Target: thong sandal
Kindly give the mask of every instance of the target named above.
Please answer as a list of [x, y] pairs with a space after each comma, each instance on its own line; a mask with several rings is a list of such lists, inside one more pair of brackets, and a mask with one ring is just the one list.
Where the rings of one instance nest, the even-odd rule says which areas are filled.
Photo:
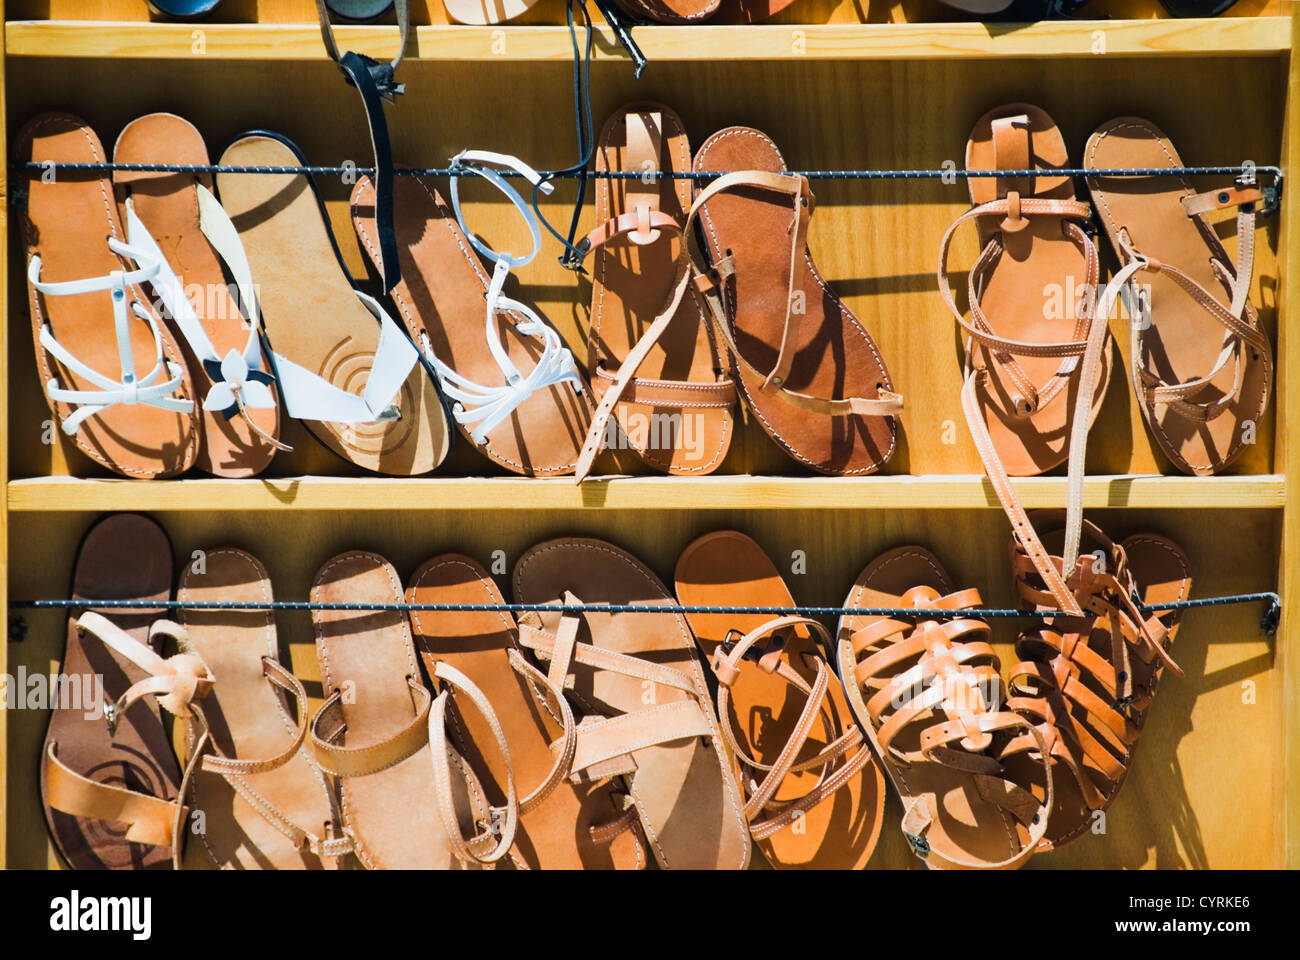
[[[691, 204], [690, 180], [644, 178], [637, 180], [598, 179], [595, 212], [597, 226], [578, 248], [592, 257], [592, 303], [588, 340], [588, 376], [600, 399], [576, 474], [582, 479], [607, 441], [606, 429], [612, 414], [632, 451], [648, 465], [675, 475], [706, 475], [719, 468], [734, 434], [735, 384], [723, 373], [700, 294], [690, 286], [691, 268], [683, 232]], [[620, 108], [605, 122], [595, 159], [596, 171], [681, 172], [691, 167], [690, 143], [680, 118], [668, 107], [654, 103], [637, 103]]]
[[[338, 455], [366, 469], [392, 475], [419, 475], [433, 470], [446, 456], [450, 440], [442, 403], [410, 340], [376, 301], [353, 288], [327, 222], [325, 211], [308, 175], [289, 173], [247, 175], [224, 173], [217, 176], [220, 200], [237, 228], [256, 284], [260, 319], [269, 345], [274, 351], [274, 368], [287, 414], [304, 421], [315, 436]], [[295, 146], [273, 134], [248, 134], [231, 145], [220, 158], [223, 166], [299, 167], [306, 162]]]
[[[807, 869], [861, 869], [867, 864], [880, 834], [885, 793], [884, 776], [848, 706], [838, 680], [826, 659], [831, 637], [822, 623], [804, 616], [736, 613], [687, 614], [687, 619], [718, 680], [718, 718], [738, 765], [751, 836], [772, 867]], [[722, 531], [703, 536], [688, 545], [676, 564], [675, 583], [678, 602], [684, 606], [795, 607], [794, 600], [774, 565], [759, 545], [739, 532]]]
[[[930, 867], [944, 869], [1015, 869], [1027, 862], [1047, 830], [1053, 803], [1052, 769], [1042, 760], [1036, 778], [1019, 779], [999, 764], [999, 753], [1019, 739], [1045, 754], [1046, 739], [1033, 724], [1003, 704], [1003, 688], [987, 622], [972, 618], [935, 617], [926, 611], [958, 612], [983, 605], [975, 589], [957, 590], [937, 558], [920, 546], [892, 549], [871, 562], [858, 577], [844, 605], [849, 609], [916, 608], [916, 615], [899, 619], [846, 613], [839, 622], [837, 655], [841, 680], [853, 710], [885, 765], [904, 806], [903, 831], [914, 853]], [[1038, 783], [1046, 792], [1041, 800], [1030, 790]]]
[[[1078, 614], [1073, 595], [1049, 560], [1010, 483], [1009, 477], [1040, 474], [1068, 460], [1068, 514], [1064, 576], [1072, 574], [1078, 549], [1087, 434], [1103, 399], [1109, 376], [1109, 336], [1106, 319], [1095, 310], [1099, 267], [1097, 251], [1087, 231], [1090, 224], [1090, 205], [1076, 199], [1070, 179], [1049, 172], [1069, 165], [1062, 134], [1045, 111], [1027, 104], [1012, 104], [992, 110], [977, 121], [967, 144], [966, 169], [1014, 172], [1036, 170], [1035, 176], [970, 178], [972, 208], [950, 226], [941, 243], [938, 272], [941, 295], [965, 333], [963, 412], [987, 475], [1018, 537], [1064, 610]], [[948, 277], [949, 247], [957, 229], [971, 221], [977, 226], [982, 250], [968, 277], [969, 320], [956, 305]]]
[[734, 126], [713, 135], [698, 150], [693, 166], [697, 172], [729, 171], [698, 190], [690, 217], [699, 220], [708, 250], [700, 250], [690, 223], [686, 232], [697, 277], [716, 334], [727, 347], [740, 391], [766, 432], [793, 458], [814, 470], [831, 475], [864, 475], [878, 470], [895, 450], [898, 413], [902, 411], [903, 398], [895, 393], [875, 341], [817, 272], [805, 240], [814, 202], [807, 178], [789, 173], [774, 142], [756, 130]]
[[[1091, 194], [1122, 267], [1106, 292], [1116, 288], [1124, 295], [1130, 318], [1132, 383], [1147, 426], [1168, 459], [1182, 471], [1206, 476], [1223, 470], [1243, 452], [1268, 405], [1273, 375], [1272, 349], [1248, 296], [1252, 278], [1256, 211], [1263, 198], [1255, 184], [1239, 181], [1235, 187], [1196, 195], [1186, 178], [1167, 177], [1088, 177]], [[1086, 169], [1155, 168], [1183, 166], [1169, 138], [1147, 120], [1122, 117], [1100, 127], [1088, 141], [1083, 164]], [[1235, 207], [1237, 214], [1238, 262], [1233, 264], [1206, 215]]]
[[[538, 544], [518, 559], [513, 574], [515, 602], [527, 604], [557, 604], [569, 608], [586, 604], [635, 605], [636, 611], [614, 613], [571, 610], [523, 614], [519, 620], [520, 643], [544, 664], [553, 685], [564, 688], [580, 718], [571, 774], [588, 782], [620, 777], [659, 866], [676, 869], [744, 869], [749, 860], [750, 842], [740, 795], [714, 713], [688, 624], [680, 615], [655, 610], [674, 601], [657, 577], [631, 555], [601, 540], [568, 537]], [[631, 828], [631, 817], [611, 825], [607, 834]]]
[[[29, 266], [27, 274], [36, 359], [50, 409], [81, 450], [104, 467], [128, 477], [151, 479], [178, 475], [193, 465], [198, 454], [200, 432], [191, 377], [180, 349], [141, 287], [158, 276], [162, 263], [142, 248], [138, 220], [124, 239], [108, 175], [48, 169], [24, 182], [16, 203], [20, 211]], [[106, 158], [97, 136], [84, 121], [66, 114], [48, 114], [33, 119], [18, 132], [15, 156], [40, 163], [104, 163]]]
[[[531, 262], [540, 250], [541, 236], [535, 216], [521, 196], [488, 163], [518, 170], [536, 184], [539, 175], [513, 157], [468, 150], [452, 160], [453, 167], [480, 175], [502, 191], [526, 220], [533, 237], [533, 252], [523, 257], [493, 251], [464, 226], [459, 199], [459, 177], [452, 176], [450, 208], [427, 178], [403, 175], [396, 186], [398, 253], [404, 279], [393, 288], [392, 297], [408, 333], [421, 350], [452, 406], [457, 427], [486, 456], [512, 472], [527, 476], [554, 476], [572, 473], [591, 418], [583, 382], [572, 355], [557, 332], [532, 309], [502, 291], [511, 269]], [[362, 177], [352, 193], [352, 219], [364, 250], [378, 264], [373, 185]], [[490, 279], [474, 251], [494, 264]]]
[[[204, 812], [204, 830], [197, 831], [208, 856], [217, 867], [239, 869], [337, 869], [341, 857], [352, 848], [352, 840], [341, 832], [332, 786], [302, 746], [308, 725], [307, 698], [301, 683], [279, 661], [274, 616], [270, 610], [197, 609], [186, 604], [214, 602], [271, 602], [271, 583], [263, 565], [245, 551], [223, 548], [204, 551], [202, 574], [188, 566], [176, 594], [188, 649], [201, 657], [216, 684], [201, 706], [205, 730], [190, 727], [187, 738], [189, 753], [209, 753], [190, 780], [186, 799], [191, 810]], [[296, 702], [297, 718], [289, 710], [288, 696]]]
[[[1077, 572], [1068, 581], [1085, 616], [1044, 620], [1041, 627], [1023, 632], [1015, 645], [1020, 661], [1010, 671], [1007, 706], [1035, 725], [1037, 737], [1020, 736], [1004, 747], [998, 758], [1009, 771], [1038, 778], [1037, 795], [1042, 797], [1039, 739], [1045, 741], [1053, 772], [1055, 800], [1043, 847], [1060, 847], [1091, 829], [1097, 811], [1105, 811], [1117, 795], [1130, 769], [1160, 676], [1166, 668], [1182, 676], [1168, 652], [1177, 632], [1179, 611], [1147, 612], [1139, 606], [1187, 600], [1191, 586], [1190, 565], [1184, 551], [1168, 539], [1154, 534], [1138, 534], [1116, 543], [1088, 522]], [[1019, 598], [1029, 609], [1060, 609], [1032, 563], [1013, 539], [1012, 567]], [[1059, 567], [1062, 536], [1059, 513], [1054, 513], [1045, 541]]]
[[68, 618], [66, 648], [59, 674], [62, 689], [79, 697], [61, 696], [53, 705], [41, 763], [41, 793], [50, 833], [61, 855], [73, 869], [170, 869], [182, 777], [155, 699], [136, 699], [119, 711], [116, 707], [132, 688], [151, 679], [146, 665], [161, 661], [162, 637], [150, 635], [150, 624], [166, 611], [172, 579], [172, 550], [166, 534], [155, 522], [136, 514], [114, 514], [97, 523], [87, 532], [76, 561], [71, 595], [74, 599], [159, 601], [157, 609], [74, 609]]
[[[310, 723], [309, 742], [319, 767], [339, 778], [343, 819], [359, 859], [369, 869], [446, 869], [474, 865], [456, 857], [452, 841], [468, 834], [467, 825], [492, 820], [491, 811], [466, 777], [466, 785], [440, 795], [438, 787], [447, 783], [435, 774], [435, 761], [445, 761], [428, 748], [433, 698], [422, 682], [408, 618], [401, 610], [357, 611], [318, 608], [312, 612], [320, 668], [327, 699]], [[332, 558], [316, 575], [310, 600], [320, 603], [403, 603], [402, 586], [392, 565], [377, 555], [354, 550]], [[495, 841], [490, 831], [472, 840], [474, 851], [486, 851]], [[448, 831], [441, 804], [454, 808], [457, 831]]]
[[[533, 869], [637, 869], [645, 866], [645, 852], [629, 796], [611, 779], [600, 783], [576, 782], [568, 775], [576, 744], [575, 719], [563, 690], [524, 658], [515, 619], [506, 611], [433, 612], [412, 609], [410, 614], [417, 647], [427, 671], [440, 689], [435, 709], [446, 699], [448, 722], [437, 724], [430, 737], [432, 750], [466, 759], [493, 810], [505, 812], [499, 819], [496, 850], [477, 854], [465, 843], [459, 855], [482, 861], [508, 854], [517, 867]], [[500, 604], [504, 601], [488, 573], [471, 558], [452, 554], [430, 559], [412, 575], [406, 598], [412, 604]], [[499, 748], [487, 753], [480, 747], [496, 742]], [[519, 797], [515, 786], [532, 792]], [[449, 836], [460, 838], [448, 822]]]
[[[273, 382], [263, 363], [257, 327], [245, 319], [226, 281], [221, 263], [242, 261], [242, 252], [230, 249], [239, 237], [212, 192], [211, 176], [114, 170], [113, 183], [128, 223], [134, 215], [145, 228], [140, 237], [145, 249], [161, 263], [158, 275], [150, 282], [181, 340], [202, 401], [202, 438], [197, 467], [220, 477], [253, 477], [268, 466], [277, 449], [286, 449], [277, 439], [279, 420]], [[155, 113], [132, 122], [121, 132], [114, 150], [115, 164], [167, 163], [205, 165], [210, 163], [203, 138], [190, 122], [171, 114]]]

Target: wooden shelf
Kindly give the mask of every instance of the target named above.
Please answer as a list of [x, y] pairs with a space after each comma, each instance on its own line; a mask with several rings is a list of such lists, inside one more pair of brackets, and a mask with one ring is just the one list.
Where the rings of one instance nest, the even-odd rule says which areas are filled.
[[[312, 477], [247, 480], [200, 479], [147, 482], [128, 480], [89, 480], [65, 477], [17, 479], [8, 485], [8, 508], [18, 512], [73, 511], [383, 510], [560, 510], [583, 509], [655, 510], [728, 509], [942, 509], [999, 508], [996, 496], [984, 476], [882, 476], [858, 478], [725, 476], [700, 478], [640, 477], [597, 478], [578, 485], [567, 479], [479, 478], [346, 478]], [[1272, 509], [1284, 506], [1284, 483], [1281, 475], [1225, 477], [1099, 476], [1086, 479], [1084, 493], [1086, 507], [1135, 508]], [[1066, 479], [1061, 476], [1013, 480], [1025, 508], [1058, 507], [1066, 501]]]
[[[1290, 17], [1223, 17], [1208, 19], [1057, 21], [1026, 25], [958, 23], [695, 26], [651, 26], [634, 28], [634, 37], [650, 61], [714, 60], [721, 49], [731, 60], [823, 60], [1025, 58], [1116, 56], [1267, 56], [1290, 51]], [[15, 57], [259, 60], [319, 60], [326, 55], [315, 24], [249, 24], [107, 23], [87, 21], [16, 21], [4, 25], [6, 54]], [[408, 58], [447, 61], [523, 61], [570, 60], [572, 51], [568, 29], [561, 26], [441, 26], [417, 27]], [[392, 56], [395, 31], [385, 26], [338, 27], [340, 47], [379, 57]], [[625, 58], [608, 28], [598, 26], [593, 56], [605, 60]]]

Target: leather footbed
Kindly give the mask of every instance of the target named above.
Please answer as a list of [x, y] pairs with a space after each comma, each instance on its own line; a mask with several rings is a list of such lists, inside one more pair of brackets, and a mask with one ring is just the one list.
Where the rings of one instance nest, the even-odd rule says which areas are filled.
[[[402, 278], [390, 293], [403, 325], [421, 350], [426, 336], [432, 353], [462, 376], [487, 387], [505, 386], [506, 379], [487, 344], [485, 329], [485, 298], [490, 280], [450, 208], [428, 178], [401, 175], [395, 179], [395, 224]], [[524, 476], [557, 476], [572, 473], [590, 422], [589, 398], [564, 382], [533, 393], [475, 447], [502, 467]], [[516, 313], [498, 313], [494, 318], [501, 341], [512, 361], [525, 376], [536, 367], [544, 349], [539, 339], [516, 332], [515, 325], [526, 318]], [[374, 214], [375, 191], [369, 178], [360, 178], [353, 190], [351, 208], [353, 223], [366, 254], [377, 264], [380, 258]], [[469, 440], [470, 430], [457, 423], [459, 431]]]
[[[755, 843], [769, 863], [778, 868], [823, 869], [861, 869], [867, 864], [880, 835], [885, 794], [884, 775], [874, 757], [842, 787], [805, 812], [800, 820]], [[700, 537], [685, 548], [676, 565], [675, 584], [678, 602], [686, 606], [795, 606], [795, 601], [777, 569], [761, 547], [749, 537], [733, 531], [721, 531]], [[807, 702], [807, 696], [783, 678], [748, 662], [730, 689], [731, 727], [742, 734], [740, 744], [758, 763], [774, 764], [787, 744]], [[794, 759], [797, 764], [822, 751], [834, 737], [857, 725], [837, 677], [832, 674], [826, 700], [805, 744]], [[769, 614], [687, 614], [701, 652], [709, 658], [731, 630], [744, 635], [773, 619]], [[783, 660], [811, 685], [817, 674], [813, 660], [827, 657], [806, 625], [784, 631]], [[777, 806], [805, 797], [831, 767], [817, 767], [788, 773], [770, 799]], [[738, 777], [757, 776], [757, 772], [740, 764]]]
[[[220, 359], [233, 350], [242, 355], [247, 342], [249, 326], [230, 292], [220, 259], [201, 230], [196, 183], [213, 190], [210, 174], [174, 174], [115, 170], [112, 177], [120, 205], [130, 196], [135, 212], [166, 256], [171, 269], [183, 283], [200, 322]], [[203, 436], [196, 463], [199, 469], [219, 477], [239, 478], [256, 476], [269, 465], [277, 449], [252, 430], [242, 413], [227, 417], [223, 411], [199, 410]], [[210, 161], [202, 136], [191, 123], [173, 114], [155, 113], [131, 122], [120, 134], [114, 149], [115, 163], [158, 163], [208, 165]], [[170, 327], [185, 356], [200, 398], [206, 397], [213, 382], [174, 324]], [[274, 438], [278, 435], [279, 411], [277, 407], [246, 411], [260, 429]]]
[[[257, 287], [265, 337], [275, 351], [340, 388], [358, 395], [363, 391], [380, 337], [379, 323], [357, 297], [338, 257], [310, 179], [302, 174], [219, 174], [217, 180], [221, 202], [240, 233]], [[420, 475], [432, 470], [446, 457], [450, 439], [440, 397], [424, 368], [417, 363], [395, 398], [401, 418], [390, 422], [337, 424], [308, 420], [304, 422], [313, 435], [340, 456], [365, 469], [389, 475]], [[221, 165], [299, 167], [302, 158], [286, 144], [271, 136], [251, 135], [234, 142], [221, 157]]]
[[[66, 649], [59, 672], [64, 677], [102, 677], [104, 702], [92, 710], [89, 703], [52, 704], [44, 747], [56, 746], [58, 760], [75, 773], [93, 780], [173, 802], [180, 788], [181, 773], [154, 697], [138, 699], [120, 716], [115, 733], [110, 735], [102, 707], [115, 702], [130, 686], [148, 677], [145, 671], [92, 636], [83, 638], [74, 621], [89, 609], [101, 614], [146, 646], [151, 622], [167, 614], [166, 606], [144, 609], [73, 608], [68, 617]], [[169, 540], [159, 525], [141, 515], [125, 513], [109, 516], [88, 530], [75, 562], [71, 595], [74, 600], [129, 600], [166, 602], [170, 598], [173, 556]], [[167, 847], [127, 842], [123, 824], [72, 816], [43, 805], [54, 845], [73, 869], [172, 869], [172, 853]], [[40, 764], [42, 800], [46, 797], [45, 763]], [[151, 645], [160, 655], [162, 642]]]
[[[774, 368], [786, 328], [792, 213], [788, 198], [766, 190], [740, 188], [708, 198], [699, 216], [710, 260], [715, 263], [733, 254], [735, 269], [727, 319], [737, 346], [749, 364], [764, 372]], [[877, 399], [881, 390], [893, 391], [884, 361], [873, 338], [818, 273], [807, 248], [795, 263], [801, 273], [793, 288], [802, 295], [806, 314], [800, 323], [794, 357], [784, 388], [817, 397]], [[897, 425], [894, 416], [816, 416], [762, 389], [759, 380], [733, 361], [732, 373], [751, 411], [767, 433], [792, 457], [811, 469], [834, 476], [875, 473], [895, 450]], [[713, 135], [696, 151], [695, 171], [786, 171], [786, 164], [774, 143], [758, 130], [732, 126]]]
[[[28, 198], [22, 222], [27, 264], [36, 255], [41, 256], [41, 281], [56, 282], [88, 279], [137, 268], [108, 249], [106, 236], [126, 242], [108, 175], [64, 170], [49, 184], [40, 177], [27, 178]], [[145, 403], [117, 403], [85, 419], [73, 436], [78, 447], [102, 466], [128, 477], [147, 479], [175, 476], [193, 465], [199, 451], [198, 413], [170, 412]], [[104, 291], [75, 295], [45, 297], [28, 284], [36, 360], [43, 387], [53, 377], [63, 389], [100, 390], [69, 370], [43, 349], [38, 338], [42, 324], [48, 321], [53, 337], [85, 365], [115, 380], [122, 371], [111, 293]], [[21, 129], [15, 141], [15, 156], [23, 161], [104, 163], [107, 159], [96, 133], [82, 120], [64, 113], [38, 116]], [[140, 286], [129, 286], [126, 298], [152, 314], [161, 336], [163, 357], [184, 370], [184, 381], [172, 397], [194, 399], [193, 384], [180, 347], [152, 307], [152, 300]], [[131, 314], [126, 323], [136, 372], [141, 378], [154, 368], [157, 354], [150, 325]], [[76, 408], [51, 401], [45, 400], [61, 422]]]

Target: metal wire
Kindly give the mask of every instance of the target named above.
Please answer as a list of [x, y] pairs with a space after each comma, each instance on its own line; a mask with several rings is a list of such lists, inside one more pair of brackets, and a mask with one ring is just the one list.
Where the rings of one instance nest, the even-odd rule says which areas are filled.
[[[1109, 177], [1125, 176], [1142, 177], [1267, 175], [1280, 183], [1283, 171], [1277, 166], [1257, 166], [1246, 163], [1238, 165], [1189, 166], [1149, 168], [1069, 168], [1046, 170], [985, 170], [931, 169], [897, 170], [796, 170], [787, 173], [813, 180], [945, 180], [1064, 176]], [[30, 171], [134, 172], [337, 176], [372, 175], [375, 168], [349, 165], [335, 166], [265, 166], [198, 164], [85, 162], [29, 162], [18, 167]], [[562, 179], [595, 178], [616, 180], [665, 179], [703, 181], [711, 180], [733, 171], [602, 171], [567, 169], [537, 171], [543, 178]], [[395, 171], [398, 176], [445, 177], [465, 175], [466, 171], [462, 165], [442, 168], [399, 168]], [[517, 171], [500, 170], [504, 177], [522, 177]]]

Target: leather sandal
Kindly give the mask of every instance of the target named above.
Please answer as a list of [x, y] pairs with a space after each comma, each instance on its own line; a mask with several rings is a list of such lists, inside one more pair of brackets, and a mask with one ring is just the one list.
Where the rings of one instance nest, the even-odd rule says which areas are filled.
[[[179, 336], [201, 403], [202, 440], [196, 466], [218, 477], [252, 477], [267, 468], [277, 449], [288, 449], [278, 442], [279, 416], [273, 380], [263, 361], [258, 329], [246, 321], [225, 278], [222, 262], [239, 263], [243, 252], [228, 249], [239, 237], [212, 192], [211, 176], [115, 170], [112, 181], [126, 222], [135, 216], [146, 229], [140, 234], [149, 254], [160, 262], [160, 270], [149, 284], [164, 308], [164, 315]], [[202, 135], [190, 122], [169, 113], [154, 113], [127, 124], [114, 147], [115, 164], [210, 164]]]
[[[296, 173], [248, 174], [221, 173], [217, 178], [219, 196], [242, 241], [257, 295], [257, 313], [273, 356], [273, 367], [287, 414], [304, 421], [315, 437], [340, 456], [365, 469], [391, 475], [416, 475], [430, 472], [447, 456], [450, 438], [440, 396], [419, 361], [418, 351], [378, 302], [353, 288], [310, 177]], [[224, 151], [221, 165], [297, 168], [306, 162], [295, 146], [273, 134], [257, 133], [243, 136]]]
[[[1178, 628], [1180, 611], [1149, 612], [1138, 606], [1187, 600], [1191, 587], [1190, 564], [1183, 550], [1168, 539], [1154, 534], [1138, 534], [1116, 543], [1088, 522], [1078, 568], [1067, 581], [1085, 615], [1045, 620], [1040, 627], [1023, 632], [1015, 645], [1020, 661], [1010, 670], [1007, 707], [1035, 725], [1036, 736], [1021, 735], [1003, 747], [998, 757], [1007, 770], [1019, 776], [1036, 777], [1035, 795], [1043, 798], [1041, 756], [1050, 756], [1055, 798], [1049, 827], [1042, 848], [1060, 847], [1090, 830], [1097, 812], [1109, 808], [1130, 770], [1160, 676], [1166, 668], [1183, 676], [1169, 652]], [[1022, 547], [1012, 540], [1012, 567], [1019, 598], [1028, 609], [1060, 609]], [[1049, 531], [1044, 539], [1059, 569], [1063, 562], [1059, 554], [1064, 535], [1059, 511], [1039, 524]]]
[[[172, 550], [165, 532], [150, 519], [136, 514], [114, 514], [94, 525], [84, 537], [75, 565], [71, 596], [79, 600], [158, 600], [158, 609], [73, 609], [68, 618], [66, 647], [59, 674], [68, 693], [53, 704], [41, 764], [41, 795], [50, 834], [60, 854], [73, 869], [171, 869], [182, 775], [161, 718], [158, 699], [133, 697], [121, 710], [117, 706], [129, 692], [152, 679], [148, 668], [161, 661], [162, 637], [150, 634], [150, 624], [163, 613], [171, 591]], [[104, 685], [96, 697], [96, 677]]]
[[[708, 658], [718, 682], [717, 710], [721, 728], [737, 764], [751, 836], [769, 864], [780, 869], [862, 869], [870, 858], [880, 834], [885, 794], [884, 775], [850, 709], [825, 652], [832, 645], [828, 630], [817, 620], [791, 614], [686, 614], [702, 653]], [[752, 539], [734, 531], [721, 531], [700, 537], [687, 546], [676, 564], [675, 583], [678, 602], [684, 606], [795, 607], [794, 600], [772, 561]]]
[[[574, 358], [557, 331], [529, 306], [504, 294], [510, 269], [530, 263], [540, 250], [541, 234], [532, 210], [513, 187], [485, 162], [512, 167], [537, 181], [539, 175], [511, 156], [466, 151], [451, 162], [480, 175], [499, 188], [523, 216], [533, 235], [533, 253], [523, 257], [494, 251], [464, 226], [461, 213], [458, 177], [452, 177], [452, 205], [447, 204], [427, 177], [400, 176], [395, 189], [398, 254], [402, 277], [390, 293], [407, 332], [420, 349], [451, 405], [456, 427], [484, 454], [503, 468], [524, 476], [558, 476], [572, 473], [590, 422], [589, 400]], [[379, 262], [372, 181], [361, 177], [352, 193], [352, 219], [363, 249], [377, 266]], [[479, 254], [494, 264], [491, 277], [485, 272]]]
[[543, 542], [522, 554], [513, 572], [515, 601], [526, 604], [621, 604], [646, 608], [622, 613], [563, 611], [524, 614], [519, 618], [520, 642], [544, 666], [553, 686], [564, 688], [578, 718], [577, 739], [570, 775], [580, 781], [597, 783], [615, 777], [632, 800], [627, 817], [606, 826], [600, 840], [612, 837], [639, 819], [653, 856], [661, 867], [675, 869], [744, 869], [749, 861], [750, 842], [740, 794], [714, 713], [689, 626], [682, 616], [654, 610], [674, 601], [655, 575], [631, 555], [602, 540], [567, 538]]
[[309, 718], [307, 699], [302, 683], [279, 661], [274, 615], [271, 610], [225, 610], [184, 606], [201, 602], [271, 602], [271, 581], [260, 561], [240, 550], [223, 548], [204, 551], [202, 574], [191, 564], [183, 574], [177, 594], [186, 649], [198, 655], [209, 669], [215, 687], [201, 705], [203, 728], [191, 724], [187, 732], [187, 754], [204, 758], [190, 780], [186, 800], [191, 811], [203, 811], [203, 829], [196, 831], [211, 863], [222, 869], [334, 869], [353, 845], [342, 829], [332, 786], [303, 746]]
[[[1009, 476], [1031, 476], [1068, 462], [1068, 515], [1065, 577], [1073, 573], [1079, 540], [1087, 433], [1103, 399], [1109, 376], [1109, 335], [1105, 316], [1097, 316], [1098, 252], [1089, 235], [1090, 205], [1075, 198], [1072, 181], [1049, 171], [1069, 167], [1063, 137], [1051, 118], [1038, 107], [1017, 103], [993, 109], [978, 120], [967, 143], [966, 169], [998, 171], [1043, 171], [1032, 177], [970, 178], [972, 208], [952, 224], [941, 242], [938, 273], [941, 294], [965, 334], [965, 376], [962, 394], [963, 411], [985, 471], [1018, 537], [1063, 609], [1076, 614], [1073, 595], [1050, 562], [1009, 481]], [[958, 228], [974, 222], [982, 250], [968, 277], [969, 320], [955, 302], [948, 278], [949, 246]]]
[[[691, 205], [691, 181], [683, 179], [598, 179], [595, 206], [596, 226], [579, 246], [584, 256], [593, 256], [587, 374], [600, 400], [576, 472], [582, 480], [605, 444], [609, 417], [613, 415], [629, 448], [649, 466], [676, 475], [707, 475], [721, 466], [734, 433], [735, 385], [723, 370], [700, 294], [692, 286], [689, 254], [683, 233]], [[595, 161], [597, 171], [678, 172], [691, 168], [690, 144], [681, 120], [670, 108], [656, 103], [637, 103], [621, 107], [607, 120], [599, 138]]]
[[[319, 767], [338, 778], [344, 826], [353, 839], [358, 858], [369, 869], [449, 869], [472, 865], [455, 857], [452, 837], [471, 833], [474, 822], [491, 821], [491, 813], [468, 786], [439, 794], [434, 752], [429, 749], [430, 712], [434, 699], [423, 683], [407, 615], [400, 610], [364, 611], [313, 609], [317, 654], [327, 699], [310, 723], [308, 742]], [[354, 550], [332, 558], [316, 575], [310, 596], [315, 603], [404, 603], [401, 584], [391, 564], [374, 554]], [[448, 831], [440, 803], [455, 810], [458, 831]], [[490, 831], [475, 842], [476, 849], [485, 849], [495, 841]]]
[[[193, 465], [198, 455], [200, 431], [191, 376], [180, 349], [142, 288], [157, 277], [163, 264], [143, 247], [138, 220], [124, 237], [107, 174], [50, 169], [52, 177], [40, 175], [24, 180], [17, 204], [25, 241], [30, 312], [37, 362], [47, 401], [64, 434], [73, 438], [83, 452], [104, 467], [127, 477], [151, 479], [178, 475]], [[18, 132], [14, 155], [20, 160], [41, 163], [105, 163], [105, 155], [97, 136], [85, 121], [67, 114], [53, 113], [34, 118]]]
[[[1252, 278], [1256, 212], [1264, 197], [1252, 182], [1197, 195], [1184, 177], [1088, 177], [1089, 189], [1121, 266], [1106, 294], [1124, 294], [1130, 318], [1132, 383], [1149, 430], [1169, 460], [1183, 472], [1205, 475], [1221, 472], [1245, 450], [1268, 405], [1273, 379], [1272, 347], [1248, 296]], [[1169, 138], [1147, 120], [1121, 117], [1102, 126], [1089, 138], [1083, 163], [1086, 169], [1157, 168], [1183, 165]], [[1237, 210], [1238, 261], [1234, 265], [1206, 215], [1228, 209]]]
[[[937, 558], [920, 546], [906, 546], [883, 553], [864, 568], [844, 604], [848, 608], [917, 608], [916, 616], [896, 618], [845, 614], [838, 627], [838, 660], [841, 680], [854, 713], [883, 761], [904, 806], [902, 829], [914, 853], [931, 869], [1015, 869], [1029, 860], [1047, 830], [1053, 805], [1052, 769], [1042, 760], [1036, 778], [1021, 779], [999, 763], [1000, 752], [1022, 740], [1045, 754], [1046, 738], [1034, 725], [1004, 704], [998, 658], [991, 645], [988, 623], [980, 619], [927, 617], [926, 610], [952, 612], [981, 607], [982, 601], [976, 589], [957, 590]], [[1037, 784], [1045, 793], [1040, 799], [1030, 789]]]
[[[638, 869], [645, 866], [646, 853], [634, 815], [628, 816], [631, 798], [612, 777], [599, 783], [577, 782], [569, 775], [577, 741], [576, 720], [563, 690], [525, 658], [514, 618], [506, 611], [411, 612], [416, 647], [438, 691], [431, 717], [430, 743], [435, 755], [464, 758], [484, 791], [495, 822], [478, 825], [496, 831], [496, 845], [488, 851], [476, 850], [451, 821], [446, 825], [453, 842], [462, 841], [459, 857], [490, 863], [508, 854], [515, 867], [529, 869]], [[504, 604], [503, 599], [487, 571], [469, 557], [451, 554], [430, 559], [411, 576], [406, 596], [410, 604]]]
[[521, 16], [536, 5], [537, 0], [442, 0], [450, 17], [456, 22], [471, 25], [483, 25], [504, 23]]
[[693, 166], [697, 172], [728, 171], [697, 191], [690, 219], [698, 218], [707, 249], [701, 250], [691, 223], [686, 229], [699, 291], [703, 294], [716, 335], [728, 349], [739, 390], [765, 431], [794, 459], [814, 470], [834, 476], [875, 473], [893, 453], [902, 397], [894, 391], [876, 342], [818, 274], [805, 240], [814, 202], [807, 178], [789, 173], [774, 142], [756, 130], [734, 126], [713, 135], [698, 150]]

